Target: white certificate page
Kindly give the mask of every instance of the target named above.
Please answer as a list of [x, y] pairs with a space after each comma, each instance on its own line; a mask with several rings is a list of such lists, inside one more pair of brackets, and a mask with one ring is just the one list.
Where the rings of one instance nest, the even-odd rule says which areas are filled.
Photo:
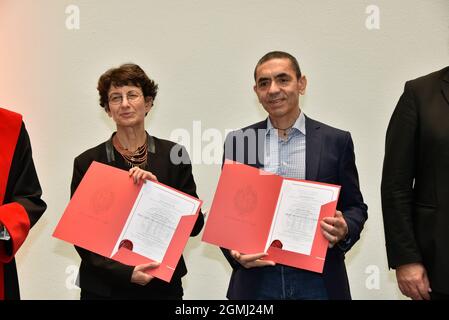
[[182, 216], [194, 215], [197, 211], [201, 201], [189, 197], [176, 191], [159, 184], [150, 181], [146, 181], [143, 186], [128, 217], [127, 221], [115, 246], [113, 253], [114, 254], [118, 251], [121, 244], [126, 248], [130, 249], [134, 252], [158, 262], [162, 261]]
[[283, 180], [283, 181], [270, 232], [266, 246], [266, 251], [273, 241], [278, 240], [282, 243], [282, 249], [307, 255], [310, 255], [318, 224], [321, 206], [332, 201], [337, 200], [339, 192], [339, 187], [335, 186], [322, 185], [316, 183], [303, 181]]

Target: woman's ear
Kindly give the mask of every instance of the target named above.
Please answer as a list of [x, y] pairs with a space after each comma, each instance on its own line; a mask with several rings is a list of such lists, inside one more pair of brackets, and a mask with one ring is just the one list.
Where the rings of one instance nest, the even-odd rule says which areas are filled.
[[145, 108], [147, 114], [151, 109], [153, 106], [153, 98], [150, 96], [146, 97], [145, 98]]

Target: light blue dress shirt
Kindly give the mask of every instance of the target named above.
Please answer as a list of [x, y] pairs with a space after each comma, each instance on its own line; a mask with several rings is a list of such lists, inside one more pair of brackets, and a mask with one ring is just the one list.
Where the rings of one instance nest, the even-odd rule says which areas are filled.
[[282, 139], [278, 134], [278, 130], [274, 128], [269, 118], [268, 117], [265, 145], [264, 166], [264, 170], [285, 177], [300, 179], [305, 179], [306, 143], [305, 117], [302, 111], [294, 124], [288, 131], [288, 136], [286, 140]]

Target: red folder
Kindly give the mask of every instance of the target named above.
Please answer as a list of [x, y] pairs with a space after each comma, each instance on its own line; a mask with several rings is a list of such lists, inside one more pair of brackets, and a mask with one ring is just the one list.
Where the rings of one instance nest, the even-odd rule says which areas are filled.
[[[93, 162], [83, 178], [67, 207], [54, 232], [53, 236], [88, 250], [128, 265], [137, 265], [152, 262], [153, 260], [138, 254], [122, 246], [113, 256], [113, 250], [141, 189], [143, 184], [135, 185], [129, 176], [128, 172], [117, 168], [96, 162]], [[193, 215], [182, 216], [168, 247], [160, 266], [149, 271], [150, 274], [169, 283], [198, 216], [202, 201], [181, 192], [176, 191], [199, 202], [198, 211]], [[174, 189], [160, 183], [152, 181], [151, 183], [156, 183], [172, 190]]]
[[[202, 241], [232, 250], [247, 254], [264, 252], [269, 235], [283, 180], [295, 180], [315, 184], [336, 187], [340, 190], [339, 186], [282, 177], [241, 163], [226, 160], [219, 181], [204, 231]], [[276, 240], [267, 251], [268, 255], [264, 259], [274, 261], [278, 263], [312, 271], [322, 273], [328, 245], [328, 240], [323, 236], [318, 222], [310, 255], [285, 250], [276, 246]], [[337, 199], [321, 206], [319, 221], [326, 217], [334, 216], [337, 203]]]

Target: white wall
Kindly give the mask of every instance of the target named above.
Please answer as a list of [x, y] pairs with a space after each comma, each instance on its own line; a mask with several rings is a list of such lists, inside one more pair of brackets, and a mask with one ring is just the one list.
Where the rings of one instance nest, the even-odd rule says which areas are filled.
[[[387, 270], [379, 191], [386, 125], [406, 80], [438, 70], [449, 64], [449, 4], [447, 0], [378, 0], [314, 1], [222, 0], [114, 1], [0, 0], [0, 104], [22, 113], [31, 137], [35, 160], [48, 208], [17, 256], [22, 295], [26, 299], [78, 299], [79, 289], [70, 289], [74, 271], [80, 260], [72, 246], [55, 239], [51, 235], [68, 202], [73, 160], [76, 155], [108, 138], [115, 126], [98, 105], [96, 81], [106, 69], [131, 61], [140, 65], [159, 84], [160, 90], [146, 126], [151, 134], [168, 139], [175, 128], [183, 128], [192, 133], [193, 121], [201, 121], [202, 130], [215, 127], [224, 135], [225, 130], [244, 126], [263, 119], [265, 115], [252, 90], [254, 65], [261, 56], [271, 50], [284, 50], [295, 55], [308, 79], [307, 93], [302, 102], [303, 109], [310, 117], [352, 132], [362, 191], [369, 208], [369, 217], [361, 240], [346, 258], [353, 296], [357, 299], [397, 299], [402, 297], [396, 288], [394, 273]], [[185, 299], [224, 299], [230, 273], [230, 269], [218, 249], [203, 243], [198, 237], [189, 241], [185, 254], [189, 273], [184, 279]], [[196, 163], [193, 168], [199, 194], [209, 208], [219, 176], [219, 166]], [[71, 30], [66, 27], [67, 5], [76, 5], [80, 11], [80, 30]], [[380, 29], [369, 30], [365, 24], [369, 15], [365, 11], [368, 5], [376, 5], [380, 11]], [[196, 139], [191, 143], [197, 146], [202, 142]], [[370, 289], [368, 282], [376, 287]]]

